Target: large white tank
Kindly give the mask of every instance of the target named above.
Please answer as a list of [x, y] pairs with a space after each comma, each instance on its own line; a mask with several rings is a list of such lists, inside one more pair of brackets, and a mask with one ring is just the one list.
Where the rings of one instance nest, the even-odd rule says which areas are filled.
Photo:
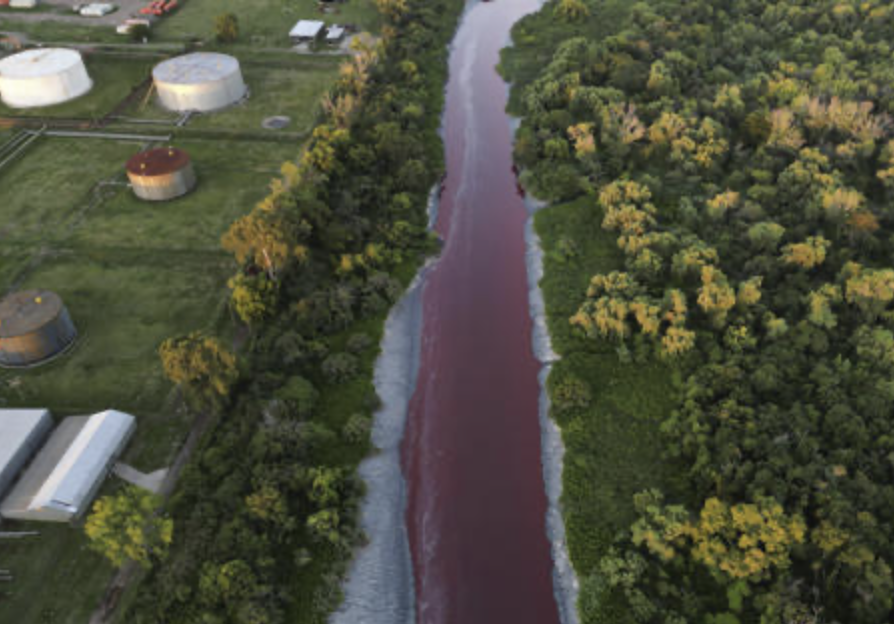
[[15, 108], [27, 108], [48, 106], [62, 103], [84, 95], [93, 87], [79, 51], [57, 48], [46, 49], [32, 49], [11, 56], [0, 61], [0, 99], [9, 106]]
[[180, 111], [199, 111], [204, 112], [222, 109], [240, 100], [246, 95], [247, 89], [243, 80], [238, 60], [228, 55], [199, 52], [176, 57], [163, 62], [156, 66], [153, 71], [154, 83], [163, 106], [171, 110]]

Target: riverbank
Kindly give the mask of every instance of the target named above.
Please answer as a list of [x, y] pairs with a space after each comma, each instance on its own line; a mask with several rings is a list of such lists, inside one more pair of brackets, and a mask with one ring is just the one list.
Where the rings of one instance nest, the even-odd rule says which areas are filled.
[[528, 195], [525, 202], [530, 216], [525, 227], [525, 238], [527, 246], [526, 262], [529, 282], [529, 306], [533, 324], [532, 341], [534, 353], [541, 366], [538, 376], [541, 391], [538, 411], [541, 433], [543, 474], [548, 503], [546, 523], [547, 535], [551, 545], [554, 592], [562, 624], [577, 624], [579, 620], [576, 607], [579, 593], [579, 580], [571, 562], [562, 507], [563, 477], [566, 451], [560, 428], [550, 415], [552, 405], [547, 385], [554, 363], [560, 358], [553, 349], [548, 327], [545, 301], [540, 283], [544, 275], [544, 253], [540, 237], [535, 229], [535, 214], [545, 206]]
[[[528, 234], [531, 289], [531, 313], [535, 321], [535, 348], [542, 363], [545, 391], [542, 401], [544, 438], [544, 470], [550, 502], [550, 534], [554, 552], [557, 597], [567, 622], [627, 622], [624, 609], [612, 604], [579, 604], [580, 592], [594, 582], [598, 562], [607, 552], [618, 532], [627, 528], [634, 518], [633, 495], [645, 488], [664, 486], [659, 425], [673, 405], [673, 388], [671, 370], [654, 362], [621, 364], [613, 346], [576, 336], [569, 322], [595, 273], [623, 269], [623, 255], [618, 251], [615, 237], [601, 229], [596, 198], [585, 196], [571, 203], [529, 204], [532, 215]], [[521, 115], [523, 94], [553, 57], [557, 47], [569, 37], [600, 31], [600, 22], [623, 20], [628, 9], [618, 2], [610, 2], [582, 23], [558, 23], [552, 13], [554, 2], [520, 21], [513, 30], [514, 45], [502, 51], [500, 70], [512, 84], [510, 111]], [[566, 407], [568, 380], [585, 382], [587, 398], [584, 404]]]

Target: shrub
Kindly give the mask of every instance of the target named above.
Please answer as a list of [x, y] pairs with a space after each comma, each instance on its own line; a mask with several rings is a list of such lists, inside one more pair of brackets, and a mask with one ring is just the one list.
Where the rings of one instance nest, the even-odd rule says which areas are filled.
[[215, 19], [215, 35], [218, 42], [223, 43], [234, 43], [238, 38], [239, 30], [238, 19], [236, 15], [228, 12], [217, 16]]
[[358, 361], [356, 356], [346, 353], [338, 353], [330, 356], [325, 359], [322, 364], [322, 372], [330, 383], [339, 383], [347, 381], [355, 377], [358, 372]]

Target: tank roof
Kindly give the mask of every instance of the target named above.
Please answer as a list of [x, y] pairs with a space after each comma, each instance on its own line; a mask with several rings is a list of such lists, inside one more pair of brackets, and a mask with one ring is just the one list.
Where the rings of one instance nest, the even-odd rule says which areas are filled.
[[137, 153], [129, 159], [126, 165], [127, 171], [133, 175], [146, 177], [166, 175], [179, 170], [189, 164], [190, 160], [189, 155], [183, 150], [171, 147], [160, 147]]
[[0, 301], [0, 339], [21, 336], [32, 332], [42, 327], [59, 316], [63, 306], [61, 298], [53, 292], [42, 290], [29, 290], [11, 294]]
[[28, 50], [12, 55], [0, 61], [0, 77], [11, 79], [22, 79], [35, 78], [57, 74], [68, 70], [75, 65], [83, 64], [82, 58], [79, 52], [72, 50], [60, 48], [42, 48]]
[[162, 62], [153, 69], [153, 76], [158, 82], [188, 85], [205, 83], [218, 81], [239, 71], [239, 61], [232, 56], [216, 53], [198, 52], [172, 58]]

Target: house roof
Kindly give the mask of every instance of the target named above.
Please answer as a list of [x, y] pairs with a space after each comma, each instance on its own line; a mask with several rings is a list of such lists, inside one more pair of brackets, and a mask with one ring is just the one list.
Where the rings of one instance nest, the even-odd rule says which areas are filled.
[[300, 20], [292, 29], [289, 33], [290, 37], [305, 38], [314, 38], [318, 36], [321, 31], [325, 28], [324, 22], [312, 20]]

